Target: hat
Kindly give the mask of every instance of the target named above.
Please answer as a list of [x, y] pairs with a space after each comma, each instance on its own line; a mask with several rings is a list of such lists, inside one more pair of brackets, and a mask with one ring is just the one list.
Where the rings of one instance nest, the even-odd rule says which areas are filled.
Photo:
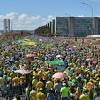
[[63, 86], [66, 86], [66, 83], [62, 83]]
[[35, 79], [37, 77], [34, 76], [31, 78]]
[[53, 89], [54, 88], [49, 89], [52, 91]]
[[42, 91], [44, 89], [41, 88], [38, 90]]

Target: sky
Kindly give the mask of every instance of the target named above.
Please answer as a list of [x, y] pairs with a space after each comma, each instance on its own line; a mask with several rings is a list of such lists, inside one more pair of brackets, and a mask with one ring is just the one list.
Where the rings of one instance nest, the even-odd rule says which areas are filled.
[[[92, 7], [93, 9], [93, 15], [96, 16], [100, 16], [100, 0], [0, 0], [0, 29], [3, 29], [3, 19], [5, 18], [9, 18], [11, 19], [12, 29], [17, 29], [21, 30], [24, 29], [28, 30], [32, 30], [42, 25], [44, 25], [48, 22], [53, 19], [57, 16], [91, 16], [92, 14]], [[85, 4], [82, 3], [84, 2]]]

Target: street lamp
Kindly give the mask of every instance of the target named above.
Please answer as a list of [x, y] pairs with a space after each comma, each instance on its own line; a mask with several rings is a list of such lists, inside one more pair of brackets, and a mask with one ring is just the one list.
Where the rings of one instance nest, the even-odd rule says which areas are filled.
[[92, 34], [94, 34], [94, 17], [93, 19], [94, 15], [92, 4], [91, 6], [90, 4], [83, 2], [80, 3], [87, 6], [91, 9], [91, 11], [92, 23]]
[[81, 4], [86, 5], [91, 9], [91, 15], [93, 18], [93, 9], [92, 5], [89, 4], [84, 2], [81, 2]]

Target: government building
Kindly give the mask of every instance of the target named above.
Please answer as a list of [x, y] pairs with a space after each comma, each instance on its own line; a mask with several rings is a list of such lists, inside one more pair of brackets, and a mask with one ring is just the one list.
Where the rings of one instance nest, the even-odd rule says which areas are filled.
[[49, 29], [50, 27], [51, 33], [52, 33], [57, 36], [64, 36], [79, 37], [84, 37], [90, 35], [100, 35], [100, 17], [57, 17], [49, 23], [47, 24], [48, 26]]

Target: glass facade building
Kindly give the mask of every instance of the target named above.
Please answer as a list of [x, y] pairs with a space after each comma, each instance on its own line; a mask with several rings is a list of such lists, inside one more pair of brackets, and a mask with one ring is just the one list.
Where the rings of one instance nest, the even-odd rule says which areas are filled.
[[56, 29], [56, 34], [59, 35], [68, 36], [69, 33], [68, 28], [68, 18], [66, 17], [56, 17], [56, 21], [54, 22], [56, 22], [56, 26], [55, 31]]
[[[56, 34], [62, 36], [78, 36], [83, 37], [89, 35], [96, 35], [100, 34], [100, 17], [56, 17], [54, 27], [55, 25], [55, 29], [54, 29]], [[51, 27], [53, 27], [52, 25]]]

